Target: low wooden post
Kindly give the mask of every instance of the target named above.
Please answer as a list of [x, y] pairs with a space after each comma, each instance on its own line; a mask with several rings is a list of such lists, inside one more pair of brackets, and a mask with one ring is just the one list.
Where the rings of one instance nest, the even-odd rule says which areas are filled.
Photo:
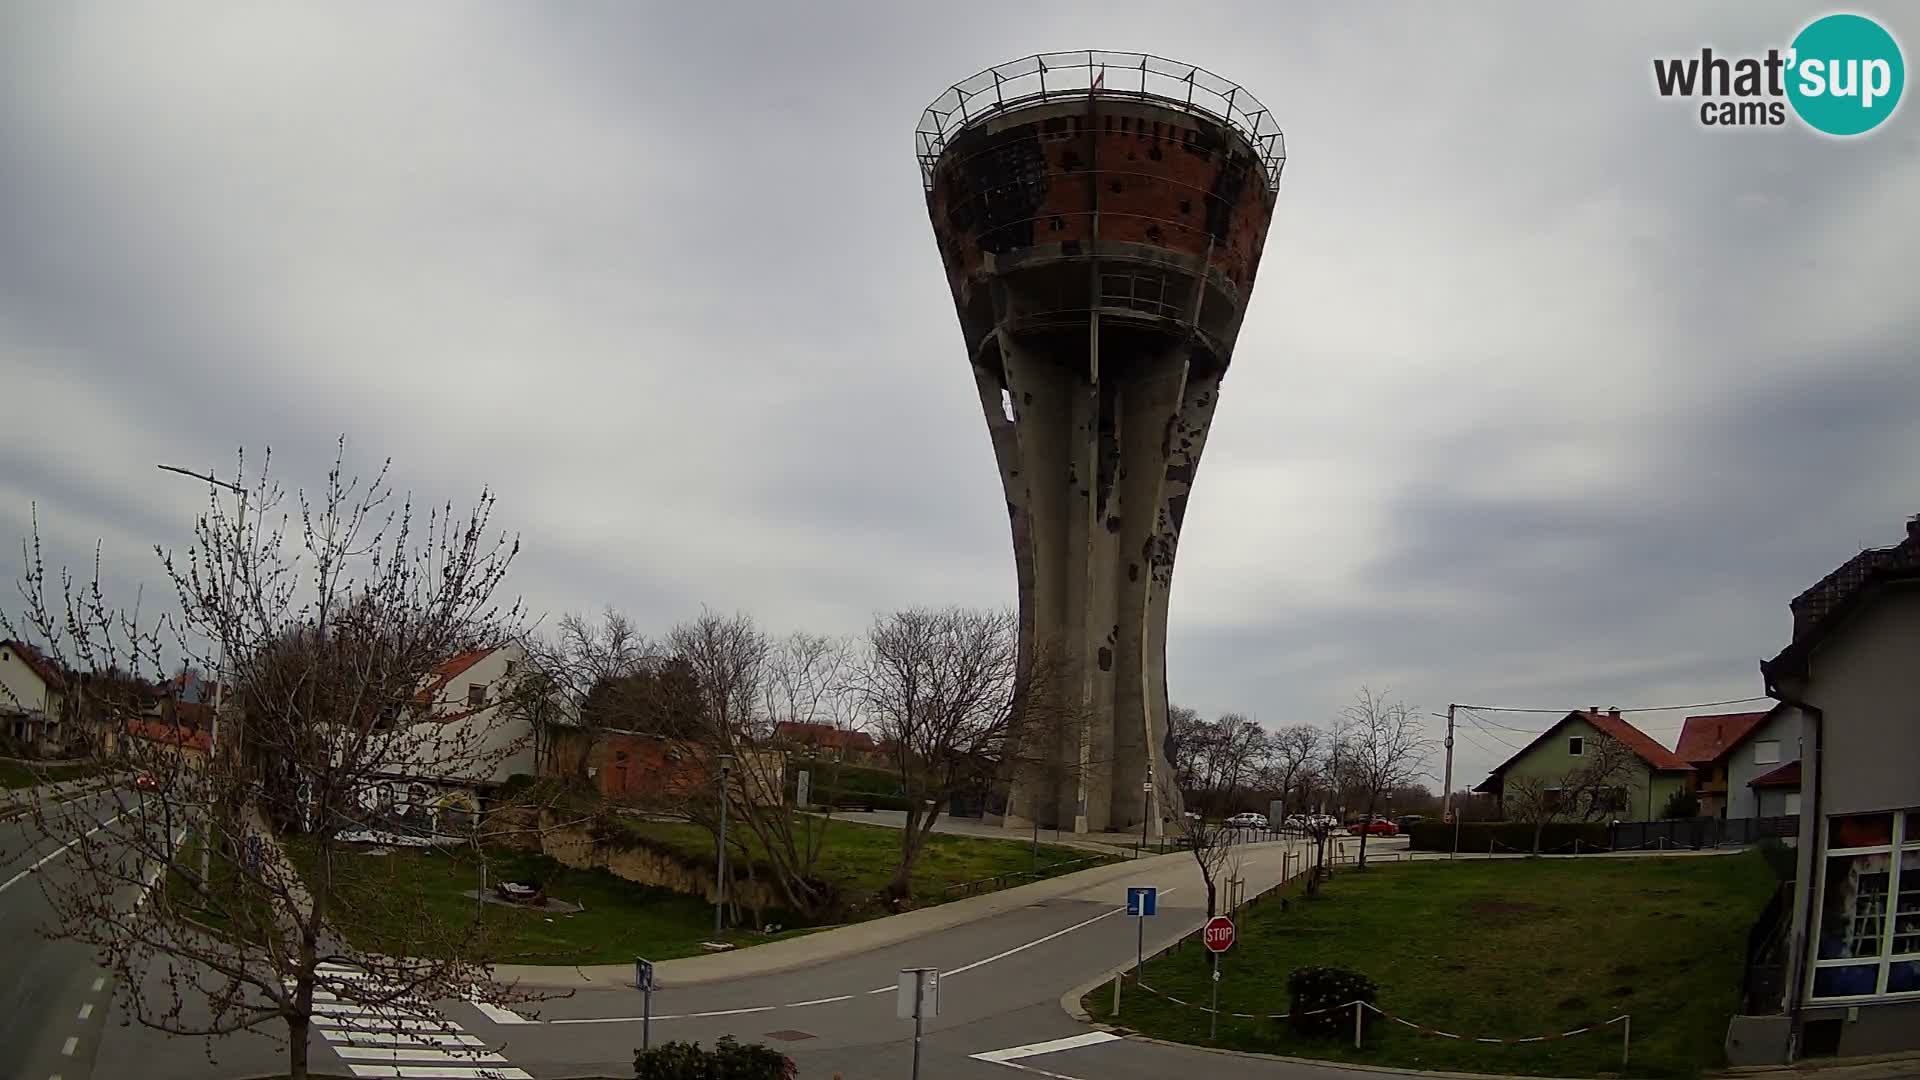
[[1121, 1010], [1121, 1002], [1122, 974], [1116, 972], [1113, 982], [1113, 999], [1112, 1012], [1115, 1017], [1119, 1017]]
[[1625, 1070], [1628, 1064], [1630, 1049], [1631, 1018], [1629, 1014], [1623, 1020], [1622, 1070]]

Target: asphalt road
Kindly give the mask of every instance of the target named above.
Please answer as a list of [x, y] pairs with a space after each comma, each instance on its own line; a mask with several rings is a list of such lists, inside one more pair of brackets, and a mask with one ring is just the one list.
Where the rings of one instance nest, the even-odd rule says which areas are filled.
[[[0, 968], [0, 1076], [36, 1080], [59, 1075], [68, 1079], [87, 1076], [109, 1010], [111, 987], [107, 974], [95, 965], [92, 950], [81, 944], [50, 939], [43, 933], [57, 922], [41, 884], [72, 880], [60, 841], [44, 837], [27, 816], [0, 823], [0, 937], [6, 961]], [[110, 794], [94, 794], [68, 802], [48, 814], [59, 815], [62, 835], [76, 835], [113, 820], [122, 810]]]
[[[1122, 909], [1126, 884], [1155, 884], [1161, 891], [1160, 913], [1145, 926], [1149, 953], [1205, 921], [1205, 887], [1190, 855], [1173, 855], [1142, 861], [1140, 877], [1061, 897], [901, 944], [792, 972], [655, 993], [652, 1038], [712, 1042], [724, 1034], [775, 1045], [795, 1058], [805, 1079], [892, 1080], [908, 1075], [912, 1056], [912, 1022], [896, 1017], [895, 982], [903, 967], [935, 967], [942, 970], [940, 1016], [926, 1022], [922, 1051], [923, 1077], [1006, 1077], [1013, 1069], [972, 1056], [1086, 1034], [1059, 1006], [1061, 994], [1133, 958], [1138, 927]], [[594, 989], [545, 1003], [523, 1023], [460, 1002], [446, 1006], [448, 1014], [534, 1076], [627, 1075], [640, 1037], [640, 995], [633, 991]], [[1181, 1070], [1218, 1069], [1220, 1059], [1204, 1052], [1122, 1041], [1015, 1059], [1029, 1067], [1069, 1075], [1084, 1060], [1085, 1077], [1179, 1075]], [[1279, 880], [1287, 843], [1249, 845], [1240, 870], [1254, 893]], [[1266, 1075], [1296, 1077], [1332, 1076], [1337, 1070], [1289, 1065]]]
[[[1191, 856], [1175, 854], [1140, 861], [1138, 873], [904, 942], [795, 971], [667, 989], [653, 994], [652, 1040], [696, 1040], [709, 1045], [723, 1035], [773, 1045], [794, 1057], [805, 1080], [897, 1080], [911, 1071], [913, 1024], [895, 1016], [895, 980], [903, 967], [934, 967], [942, 970], [940, 1014], [924, 1023], [922, 1077], [993, 1078], [1027, 1070], [1077, 1080], [1219, 1074], [1222, 1059], [1201, 1049], [1162, 1046], [1130, 1039], [1103, 1041], [1060, 1009], [1061, 994], [1133, 959], [1139, 927], [1122, 909], [1127, 884], [1159, 886], [1160, 912], [1143, 927], [1149, 953], [1191, 931], [1205, 920], [1205, 888]], [[9, 963], [0, 1026], [0, 1077], [40, 1080], [140, 1075], [158, 1080], [259, 1075], [284, 1063], [284, 1050], [261, 1035], [243, 1034], [208, 1042], [119, 1025], [101, 1031], [107, 996], [91, 988], [101, 976], [84, 949], [36, 940], [18, 971]], [[633, 1051], [642, 1043], [641, 995], [634, 990], [594, 987], [509, 1013], [459, 1001], [436, 1004], [450, 1038], [476, 1043], [512, 1074], [546, 1078], [631, 1075]], [[313, 1069], [343, 1075], [482, 1077], [479, 1063], [383, 1070], [336, 1030], [328, 1041], [314, 1039]], [[1247, 844], [1239, 869], [1251, 894], [1278, 882], [1284, 866], [1299, 872], [1298, 844]], [[0, 894], [0, 933], [18, 941], [20, 923], [46, 914], [39, 891], [29, 878]], [[1352, 1074], [1324, 1067], [1235, 1061], [1232, 1074], [1314, 1080]], [[1044, 1045], [1062, 1038], [1078, 1042], [1063, 1050]], [[78, 1012], [88, 1002], [98, 1003], [85, 1022]], [[157, 976], [143, 993], [165, 991]], [[1402, 844], [1390, 841], [1369, 848], [1390, 851]], [[62, 1054], [68, 1037], [76, 1039], [74, 1054]]]

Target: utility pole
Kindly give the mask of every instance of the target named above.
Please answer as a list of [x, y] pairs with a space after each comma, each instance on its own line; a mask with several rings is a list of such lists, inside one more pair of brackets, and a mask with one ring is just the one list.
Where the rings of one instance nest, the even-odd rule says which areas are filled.
[[1451, 799], [1453, 790], [1452, 785], [1455, 716], [1457, 706], [1451, 702], [1447, 707], [1446, 719], [1447, 723], [1447, 730], [1444, 742], [1445, 752], [1445, 760], [1443, 786], [1443, 823], [1451, 822], [1452, 816]]
[[722, 754], [716, 756], [719, 766], [719, 813], [717, 839], [717, 861], [714, 924], [714, 934], [717, 942], [722, 933], [722, 919], [727, 896], [727, 883], [726, 832], [728, 800], [727, 779], [734, 755]]
[[180, 474], [235, 493], [237, 501], [233, 548], [228, 554], [221, 584], [221, 622], [219, 636], [219, 654], [215, 678], [208, 746], [205, 765], [207, 785], [207, 820], [202, 830], [199, 854], [201, 883], [209, 882], [212, 838], [212, 818], [215, 811], [215, 798], [212, 773], [216, 756], [220, 751], [219, 731], [228, 675], [226, 669], [232, 610], [231, 595], [234, 565], [243, 550], [247, 492], [237, 485], [220, 480], [210, 474], [200, 474], [177, 466], [158, 464], [160, 470]]

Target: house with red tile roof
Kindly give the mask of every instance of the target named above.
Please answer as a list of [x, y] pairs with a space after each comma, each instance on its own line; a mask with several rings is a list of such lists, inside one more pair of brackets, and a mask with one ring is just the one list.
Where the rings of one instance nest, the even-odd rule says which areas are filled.
[[1597, 707], [1571, 711], [1497, 767], [1474, 791], [1493, 794], [1501, 799], [1504, 815], [1507, 779], [1521, 776], [1545, 778], [1561, 777], [1580, 767], [1590, 747], [1601, 738], [1613, 738], [1631, 753], [1633, 760], [1616, 801], [1614, 816], [1623, 820], [1655, 820], [1674, 793], [1693, 788], [1695, 767], [1623, 718], [1616, 707], [1603, 712]]
[[39, 754], [60, 750], [66, 741], [62, 726], [68, 681], [58, 667], [31, 644], [13, 640], [0, 641], [0, 731], [15, 748]]
[[[1701, 815], [1733, 820], [1789, 816], [1799, 813], [1797, 779], [1790, 790], [1782, 766], [1799, 758], [1801, 726], [1797, 712], [1783, 705], [1761, 711], [1687, 717], [1675, 752], [1700, 770], [1696, 789], [1701, 801]], [[1754, 782], [1763, 774], [1778, 773], [1758, 788]]]
[[[1893, 546], [1857, 553], [1791, 601], [1792, 640], [1760, 666], [1769, 694], [1800, 720], [1800, 749], [1748, 783], [1763, 795], [1797, 783], [1801, 804], [1791, 914], [1782, 922], [1784, 987], [1768, 1015], [1738, 1016], [1727, 1041], [1731, 1064], [1760, 1064], [1818, 1055], [1884, 1055], [1920, 1050], [1920, 515], [1905, 521], [1905, 538]], [[1748, 1011], [1762, 1012], [1749, 985]]]

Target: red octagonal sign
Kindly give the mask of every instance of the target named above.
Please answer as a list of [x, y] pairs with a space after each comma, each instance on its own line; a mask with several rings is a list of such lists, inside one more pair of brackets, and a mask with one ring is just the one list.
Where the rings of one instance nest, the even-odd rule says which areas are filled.
[[1205, 925], [1202, 937], [1203, 943], [1208, 950], [1215, 953], [1223, 953], [1233, 945], [1235, 938], [1235, 930], [1233, 922], [1227, 916], [1215, 916]]

